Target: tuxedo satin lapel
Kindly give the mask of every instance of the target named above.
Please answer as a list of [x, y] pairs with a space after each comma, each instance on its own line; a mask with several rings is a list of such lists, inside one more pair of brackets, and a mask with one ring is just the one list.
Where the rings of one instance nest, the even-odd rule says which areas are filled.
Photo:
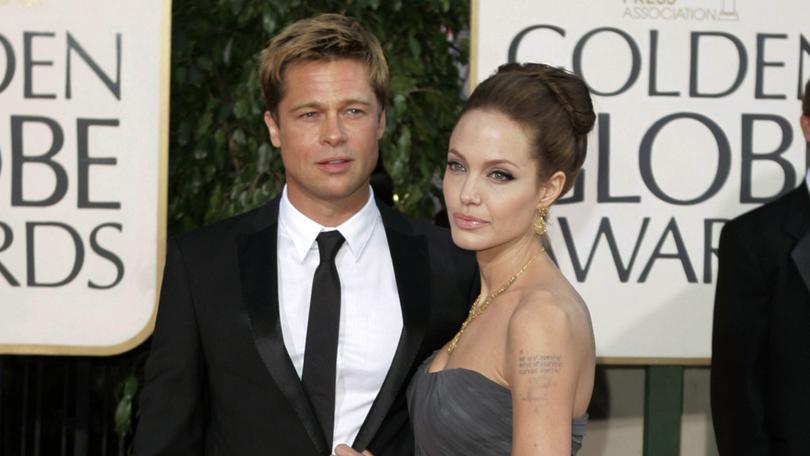
[[792, 238], [799, 239], [810, 229], [810, 194], [807, 187], [803, 184], [790, 192], [786, 197], [788, 200], [787, 209], [784, 218], [781, 222], [783, 232]]
[[277, 277], [277, 251], [276, 246], [277, 222], [268, 227], [252, 234], [238, 239], [238, 252], [244, 302], [247, 308], [254, 340], [258, 351], [267, 369], [275, 382], [295, 411], [320, 454], [330, 452], [322, 431], [316, 420], [314, 413], [290, 358], [284, 346], [279, 317], [279, 311]]
[[810, 229], [799, 240], [791, 252], [791, 256], [806, 287], [810, 290]]
[[803, 182], [798, 188], [794, 189], [788, 197], [790, 201], [787, 207], [785, 218], [782, 224], [785, 234], [792, 239], [796, 239], [796, 243], [791, 251], [791, 256], [806, 287], [810, 290], [810, 194]]
[[403, 330], [391, 366], [380, 390], [354, 442], [355, 448], [366, 448], [389, 411], [392, 404], [407, 379], [414, 364], [425, 334], [430, 307], [430, 269], [427, 242], [422, 236], [407, 234], [397, 228], [397, 222], [390, 217], [396, 217], [389, 208], [379, 207], [386, 227], [386, 234], [394, 268], [403, 318]]

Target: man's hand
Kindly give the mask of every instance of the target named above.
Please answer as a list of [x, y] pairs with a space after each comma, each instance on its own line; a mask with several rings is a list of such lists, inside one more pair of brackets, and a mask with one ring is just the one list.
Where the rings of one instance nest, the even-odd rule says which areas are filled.
[[347, 445], [343, 444], [339, 444], [335, 449], [335, 456], [374, 456], [370, 451], [366, 450], [360, 453], [355, 450]]

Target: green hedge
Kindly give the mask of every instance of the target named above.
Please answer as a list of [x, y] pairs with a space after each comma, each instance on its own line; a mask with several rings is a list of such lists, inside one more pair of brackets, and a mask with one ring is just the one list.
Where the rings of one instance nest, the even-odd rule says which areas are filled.
[[448, 39], [448, 33], [467, 29], [470, 3], [445, 0], [403, 1], [357, 0], [308, 2], [300, 0], [220, 0], [213, 2], [174, 0], [173, 9], [169, 191], [169, 233], [176, 233], [238, 213], [263, 203], [280, 191], [284, 181], [281, 157], [269, 142], [262, 118], [264, 109], [257, 72], [259, 52], [273, 35], [290, 22], [322, 12], [340, 12], [357, 18], [381, 40], [393, 75], [387, 113], [387, 130], [381, 143], [381, 160], [392, 179], [399, 209], [413, 215], [430, 217], [440, 208], [440, 189], [437, 184], [443, 164], [450, 131], [461, 104], [462, 82], [458, 69], [468, 61], [466, 41]]

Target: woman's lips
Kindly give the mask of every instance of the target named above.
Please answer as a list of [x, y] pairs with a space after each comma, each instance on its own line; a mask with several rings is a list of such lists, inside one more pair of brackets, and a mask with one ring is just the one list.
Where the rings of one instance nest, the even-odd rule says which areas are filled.
[[452, 215], [456, 226], [459, 228], [466, 230], [473, 230], [482, 227], [488, 223], [486, 221], [473, 216], [462, 214], [457, 213]]

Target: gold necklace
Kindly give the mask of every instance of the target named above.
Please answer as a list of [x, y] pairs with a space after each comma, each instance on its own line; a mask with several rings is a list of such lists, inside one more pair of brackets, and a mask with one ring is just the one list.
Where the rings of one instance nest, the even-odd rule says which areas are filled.
[[462, 324], [460, 329], [450, 342], [447, 349], [448, 353], [452, 353], [455, 349], [467, 326], [474, 320], [486, 311], [493, 300], [508, 289], [536, 258], [546, 250], [543, 248], [526, 262], [520, 270], [510, 277], [508, 281], [484, 299], [483, 294], [479, 294], [470, 309], [468, 316]]

